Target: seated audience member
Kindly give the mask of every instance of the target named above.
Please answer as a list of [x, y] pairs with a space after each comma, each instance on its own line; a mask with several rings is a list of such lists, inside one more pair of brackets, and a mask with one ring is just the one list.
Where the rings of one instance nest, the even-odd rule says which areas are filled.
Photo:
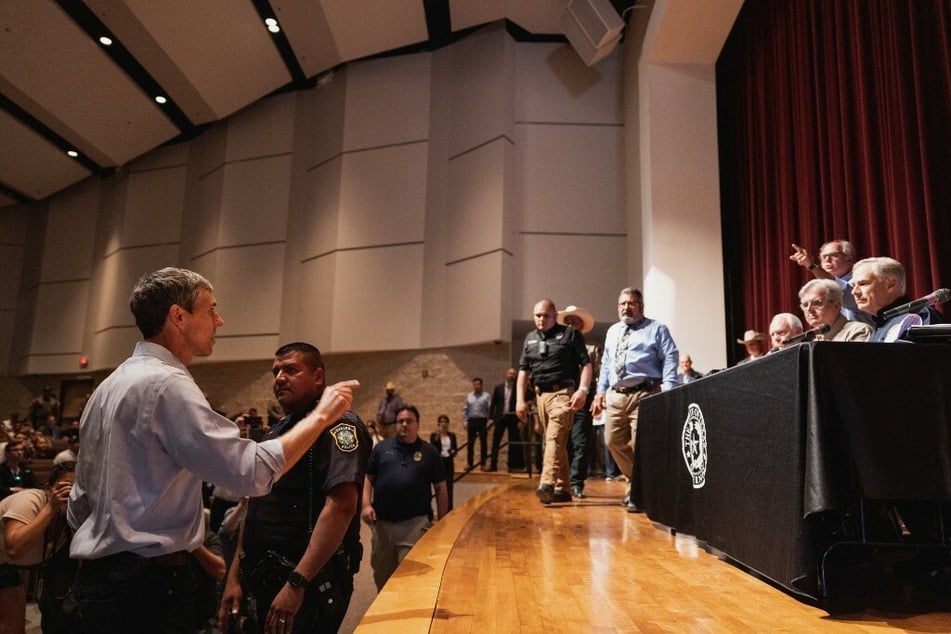
[[60, 437], [61, 431], [56, 416], [53, 414], [49, 414], [43, 422], [37, 429], [36, 431], [50, 438], [55, 439]]
[[850, 242], [840, 239], [835, 239], [824, 244], [820, 247], [818, 259], [814, 259], [805, 248], [793, 243], [794, 254], [790, 255], [790, 259], [811, 272], [816, 279], [828, 279], [834, 281], [840, 289], [843, 298], [841, 311], [847, 320], [858, 321], [871, 324], [871, 318], [859, 310], [850, 292], [850, 282], [853, 276], [852, 269], [856, 256], [856, 251]]
[[758, 332], [754, 330], [747, 330], [744, 335], [743, 339], [738, 339], [737, 343], [744, 345], [748, 355], [736, 365], [747, 363], [764, 355], [767, 351], [767, 345], [768, 337], [766, 334]]
[[[25, 567], [43, 564], [41, 590], [37, 600], [41, 615], [41, 627], [44, 634], [69, 632], [68, 624], [62, 610], [63, 601], [72, 582], [75, 571], [75, 562], [69, 558], [68, 547], [70, 534], [65, 519], [65, 509], [74, 479], [75, 462], [66, 462], [52, 468], [47, 486], [41, 489], [25, 489], [0, 501], [0, 559], [5, 567]], [[11, 618], [22, 624], [25, 612], [25, 594], [22, 587], [9, 586], [1, 591], [4, 619]]]
[[791, 313], [779, 313], [773, 317], [770, 324], [769, 331], [769, 335], [772, 346], [770, 352], [775, 352], [786, 348], [787, 344], [782, 343], [786, 340], [803, 332], [803, 326], [801, 320]]
[[30, 457], [45, 458], [50, 458], [54, 456], [55, 452], [52, 439], [49, 437], [41, 433], [36, 433], [33, 437], [33, 453]]
[[872, 333], [872, 327], [865, 323], [847, 320], [841, 310], [841, 303], [842, 293], [839, 287], [833, 280], [825, 279], [815, 279], [806, 283], [799, 291], [800, 304], [806, 323], [811, 330], [824, 324], [829, 326], [829, 330], [825, 333], [816, 335], [814, 340], [841, 341], [866, 341]]
[[680, 371], [677, 377], [679, 383], [683, 384], [691, 382], [703, 377], [705, 375], [693, 369], [691, 355], [685, 355], [681, 357], [680, 364]]
[[887, 257], [875, 257], [861, 260], [853, 266], [852, 293], [860, 310], [874, 317], [875, 329], [868, 341], [875, 342], [893, 342], [900, 339], [909, 326], [925, 324], [942, 323], [941, 315], [932, 308], [926, 306], [916, 313], [898, 315], [886, 320], [881, 315], [890, 309], [912, 301], [906, 294], [905, 269], [898, 261]]
[[4, 461], [0, 466], [0, 487], [7, 489], [12, 493], [16, 493], [25, 489], [37, 487], [33, 472], [26, 464], [24, 460], [24, 447], [22, 441], [15, 440], [8, 443], [4, 449]]
[[53, 465], [65, 462], [76, 462], [78, 459], [78, 454], [80, 447], [79, 437], [78, 434], [67, 436], [67, 448], [55, 455], [53, 459]]
[[34, 428], [40, 427], [50, 413], [55, 417], [58, 417], [60, 413], [60, 404], [59, 400], [54, 394], [52, 386], [45, 386], [42, 391], [42, 394], [36, 397], [31, 403], [28, 416], [28, 419]]

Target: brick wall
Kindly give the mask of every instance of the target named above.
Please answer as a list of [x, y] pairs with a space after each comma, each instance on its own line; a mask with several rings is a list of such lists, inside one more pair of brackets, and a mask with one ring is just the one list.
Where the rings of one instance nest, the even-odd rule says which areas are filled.
[[[375, 415], [378, 400], [383, 396], [385, 382], [394, 381], [404, 401], [415, 404], [422, 416], [420, 432], [426, 438], [435, 429], [437, 416], [443, 412], [450, 417], [450, 429], [464, 436], [461, 418], [461, 411], [466, 395], [471, 389], [471, 377], [482, 376], [488, 391], [502, 381], [506, 370], [510, 366], [511, 346], [507, 342], [438, 349], [325, 355], [328, 382], [352, 378], [360, 379], [362, 386], [356, 394], [354, 410], [364, 418]], [[271, 390], [270, 359], [255, 361], [193, 364], [190, 370], [212, 406], [231, 417], [254, 406], [265, 416], [269, 405], [277, 405]], [[56, 376], [0, 377], [0, 414], [4, 419], [11, 411], [26, 415], [31, 400], [42, 391], [43, 385], [52, 385], [58, 394], [60, 382], [76, 376]], [[106, 375], [96, 373], [96, 384]]]

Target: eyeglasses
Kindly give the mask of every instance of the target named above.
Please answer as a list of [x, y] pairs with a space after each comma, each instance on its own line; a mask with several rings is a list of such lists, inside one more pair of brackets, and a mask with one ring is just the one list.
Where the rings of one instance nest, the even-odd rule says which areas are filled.
[[412, 424], [418, 422], [414, 419], [404, 418], [400, 419], [397, 419], [395, 422], [398, 424]]
[[845, 256], [844, 252], [840, 251], [836, 251], [832, 252], [829, 252], [818, 255], [820, 259], [828, 259], [844, 257]]
[[804, 311], [811, 308], [816, 309], [820, 308], [829, 301], [826, 299], [818, 299], [807, 302], [800, 303], [800, 308]]
[[629, 306], [642, 306], [644, 302], [637, 300], [633, 300], [635, 301], [626, 301], [618, 302], [618, 306], [620, 307]]

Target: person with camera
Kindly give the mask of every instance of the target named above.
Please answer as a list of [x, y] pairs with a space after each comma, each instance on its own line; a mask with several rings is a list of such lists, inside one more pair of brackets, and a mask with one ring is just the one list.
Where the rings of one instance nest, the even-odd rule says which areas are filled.
[[66, 633], [70, 631], [70, 624], [63, 610], [63, 602], [75, 574], [76, 562], [69, 559], [69, 544], [71, 535], [65, 519], [65, 509], [74, 482], [75, 462], [70, 461], [54, 465], [50, 472], [47, 485], [42, 488], [26, 488], [0, 501], [0, 615], [0, 632], [24, 631], [26, 602], [25, 589], [22, 583], [21, 570], [32, 567], [38, 567], [42, 579], [36, 599], [41, 615], [41, 627], [44, 634]]
[[[264, 496], [250, 499], [247, 514], [239, 530], [236, 565], [230, 567], [218, 614], [220, 627], [224, 631], [237, 620], [244, 592], [252, 593], [257, 607], [257, 631], [271, 633], [300, 632], [337, 632], [346, 613], [353, 590], [353, 578], [361, 559], [359, 503], [371, 445], [369, 434], [361, 418], [348, 410], [320, 436], [300, 461]], [[298, 341], [277, 349], [272, 367], [274, 394], [286, 413], [269, 431], [269, 438], [283, 435], [315, 408], [325, 388], [325, 366], [318, 348]]]

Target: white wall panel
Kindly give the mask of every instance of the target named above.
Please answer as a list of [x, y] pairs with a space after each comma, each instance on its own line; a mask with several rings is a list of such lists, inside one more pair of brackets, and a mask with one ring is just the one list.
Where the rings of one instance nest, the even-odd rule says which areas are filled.
[[412, 55], [359, 62], [348, 67], [347, 76], [346, 118], [344, 124], [344, 151], [350, 151], [424, 140], [428, 135], [430, 97], [431, 53], [421, 53]]
[[227, 121], [228, 134], [225, 159], [228, 163], [232, 162], [290, 153], [293, 147], [293, 139], [297, 98], [292, 92], [265, 99], [236, 114]]
[[299, 221], [291, 224], [296, 230], [288, 234], [288, 243], [300, 246], [293, 252], [298, 254], [298, 261], [330, 252], [336, 248], [340, 222], [339, 211], [341, 207], [341, 185], [343, 166], [343, 157], [339, 156], [303, 174], [301, 189], [305, 192], [300, 204], [301, 210], [296, 217]]
[[127, 247], [166, 243], [176, 243], [181, 239], [182, 227], [182, 213], [185, 195], [187, 168], [183, 165], [130, 172], [123, 183], [125, 187], [121, 229], [117, 236], [118, 246]]
[[83, 327], [85, 320], [90, 283], [87, 279], [76, 281], [52, 282], [42, 284], [38, 287], [36, 297], [36, 323], [32, 336], [30, 346], [31, 356], [63, 353], [80, 354], [83, 342]]
[[585, 66], [575, 51], [567, 44], [519, 45], [516, 49], [516, 82], [515, 117], [517, 122], [553, 122], [623, 124], [624, 110], [621, 89], [619, 55], [612, 55], [591, 67]]
[[568, 304], [587, 307], [598, 321], [612, 322], [617, 319], [616, 304], [617, 291], [629, 284], [639, 285], [637, 281], [627, 281], [622, 256], [625, 252], [625, 237], [604, 236], [526, 235], [523, 239], [524, 256], [523, 260], [524, 274], [517, 319], [530, 319], [532, 307], [539, 299], [546, 297], [553, 300], [561, 310]]
[[558, 125], [519, 125], [517, 135], [516, 156], [523, 212], [523, 230], [533, 232], [600, 233], [618, 234], [625, 232], [623, 172], [623, 128], [618, 126]]
[[447, 262], [475, 256], [499, 249], [502, 245], [505, 192], [504, 153], [509, 142], [505, 139], [500, 139], [456, 158], [449, 163], [448, 216], [445, 237], [447, 244], [445, 258]]
[[221, 202], [220, 224], [214, 243], [219, 246], [230, 246], [279, 241], [283, 241], [286, 235], [291, 176], [290, 169], [292, 159], [288, 153], [230, 163], [224, 167]]
[[426, 196], [427, 144], [423, 142], [348, 154], [343, 157], [341, 186], [338, 248], [409, 242], [422, 240]]
[[466, 343], [493, 341], [503, 338], [502, 332], [507, 334], [510, 330], [509, 320], [502, 320], [503, 297], [500, 291], [500, 282], [503, 278], [503, 261], [508, 257], [499, 251], [485, 256], [457, 263], [447, 267], [447, 282], [443, 308], [446, 322], [451, 326], [445, 330], [445, 345], [462, 345]]
[[419, 346], [421, 329], [424, 325], [422, 299], [422, 275], [423, 245], [406, 245], [382, 249], [369, 249], [341, 252], [336, 255], [332, 342], [330, 348], [334, 350], [359, 351], [411, 349]]
[[451, 60], [454, 79], [466, 78], [462, 81], [452, 81], [450, 89], [451, 99], [450, 156], [454, 157], [479, 145], [503, 135], [511, 136], [514, 103], [513, 88], [515, 46], [500, 25], [477, 33], [457, 43], [451, 50]]
[[[41, 270], [41, 283], [50, 281], [88, 279], [91, 273], [91, 253], [88, 245], [93, 244], [96, 231], [100, 189], [97, 180], [87, 180], [51, 198], [47, 210], [48, 215]], [[84, 320], [85, 312], [77, 318]], [[77, 323], [72, 328], [77, 330]]]

